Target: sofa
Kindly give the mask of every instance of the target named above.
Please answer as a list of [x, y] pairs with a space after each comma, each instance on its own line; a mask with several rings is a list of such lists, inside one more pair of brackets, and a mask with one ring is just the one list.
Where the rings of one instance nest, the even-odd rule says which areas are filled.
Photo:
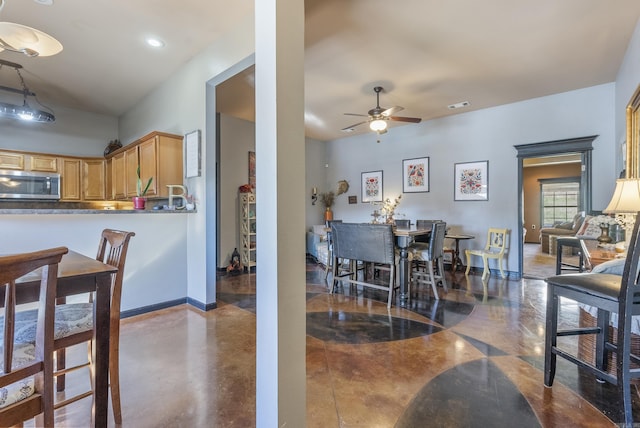
[[556, 224], [552, 227], [544, 228], [540, 229], [540, 241], [542, 246], [541, 249], [543, 253], [550, 253], [549, 236], [576, 236], [583, 224], [585, 217], [585, 212], [583, 211], [576, 214], [571, 221]]
[[328, 246], [326, 230], [326, 225], [313, 225], [308, 232], [307, 230], [306, 239], [306, 250], [307, 254], [313, 257], [317, 262], [326, 266], [328, 259]]

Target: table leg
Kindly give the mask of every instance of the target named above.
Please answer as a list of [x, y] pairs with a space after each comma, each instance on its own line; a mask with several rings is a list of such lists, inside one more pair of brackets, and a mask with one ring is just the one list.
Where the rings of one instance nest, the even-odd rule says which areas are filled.
[[399, 276], [398, 274], [400, 289], [399, 297], [401, 306], [406, 306], [407, 298], [408, 300], [407, 292], [409, 277], [409, 268], [408, 253], [407, 249], [412, 238], [408, 236], [397, 236], [397, 243], [399, 250]]
[[94, 367], [94, 394], [93, 411], [94, 427], [106, 427], [108, 419], [109, 373], [109, 350], [110, 328], [111, 273], [99, 275], [96, 279], [96, 295], [94, 301], [94, 345], [92, 348], [92, 356]]
[[456, 272], [458, 267], [463, 265], [462, 261], [459, 255], [459, 242], [460, 240], [456, 238], [455, 241], [455, 260], [453, 272]]

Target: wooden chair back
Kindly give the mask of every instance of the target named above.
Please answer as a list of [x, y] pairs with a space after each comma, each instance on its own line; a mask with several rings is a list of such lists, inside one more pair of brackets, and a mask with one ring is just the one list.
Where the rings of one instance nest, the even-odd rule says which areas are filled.
[[111, 307], [111, 319], [113, 327], [114, 318], [119, 325], [121, 302], [122, 286], [127, 252], [130, 238], [136, 235], [134, 232], [129, 232], [111, 229], [104, 229], [100, 239], [96, 259], [104, 263], [118, 268], [118, 272], [113, 275]]
[[493, 253], [497, 255], [501, 255], [504, 254], [507, 244], [507, 229], [497, 228], [489, 228], [487, 236], [487, 242], [484, 250], [487, 252]]
[[[4, 317], [2, 369], [0, 376], [0, 388], [6, 388], [15, 383], [34, 377], [34, 393], [11, 404], [0, 403], [0, 426], [14, 426], [43, 413], [43, 426], [53, 426], [53, 351], [55, 304], [57, 285], [58, 263], [69, 250], [63, 246], [34, 252], [0, 257], [0, 287], [4, 287]], [[19, 287], [18, 279], [33, 272], [41, 277], [38, 307], [38, 317], [36, 331], [35, 354], [33, 359], [20, 360], [15, 351], [19, 348], [14, 345], [16, 301], [16, 287]]]

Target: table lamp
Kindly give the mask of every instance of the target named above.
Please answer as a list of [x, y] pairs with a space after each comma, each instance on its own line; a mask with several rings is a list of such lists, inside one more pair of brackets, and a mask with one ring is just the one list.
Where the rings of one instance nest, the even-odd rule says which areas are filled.
[[620, 179], [616, 180], [616, 187], [612, 198], [610, 202], [603, 212], [607, 214], [616, 214], [616, 218], [620, 224], [622, 224], [625, 231], [625, 246], [627, 249], [636, 218], [637, 211], [640, 211], [640, 179], [630, 178], [628, 179]]

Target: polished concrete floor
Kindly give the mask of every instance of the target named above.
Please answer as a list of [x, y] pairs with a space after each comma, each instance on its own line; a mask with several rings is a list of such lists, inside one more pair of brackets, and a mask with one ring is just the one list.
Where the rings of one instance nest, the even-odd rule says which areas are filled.
[[[447, 272], [450, 289], [438, 302], [428, 289], [413, 290], [407, 309], [395, 305], [387, 312], [386, 294], [340, 288], [337, 294], [329, 295], [324, 282], [324, 270], [313, 262], [307, 262], [307, 427], [586, 427], [615, 426], [617, 412], [612, 387], [580, 374], [572, 364], [559, 362], [554, 388], [544, 388], [542, 371], [544, 346], [545, 286], [542, 280], [503, 280], [493, 276], [484, 284], [478, 276]], [[123, 320], [121, 338], [123, 427], [255, 427], [255, 274], [224, 278], [219, 281], [218, 308], [207, 313], [181, 306]], [[85, 399], [55, 413], [57, 427], [84, 427], [89, 425], [91, 399]], [[566, 301], [562, 309], [563, 325], [578, 322], [578, 308]]]

